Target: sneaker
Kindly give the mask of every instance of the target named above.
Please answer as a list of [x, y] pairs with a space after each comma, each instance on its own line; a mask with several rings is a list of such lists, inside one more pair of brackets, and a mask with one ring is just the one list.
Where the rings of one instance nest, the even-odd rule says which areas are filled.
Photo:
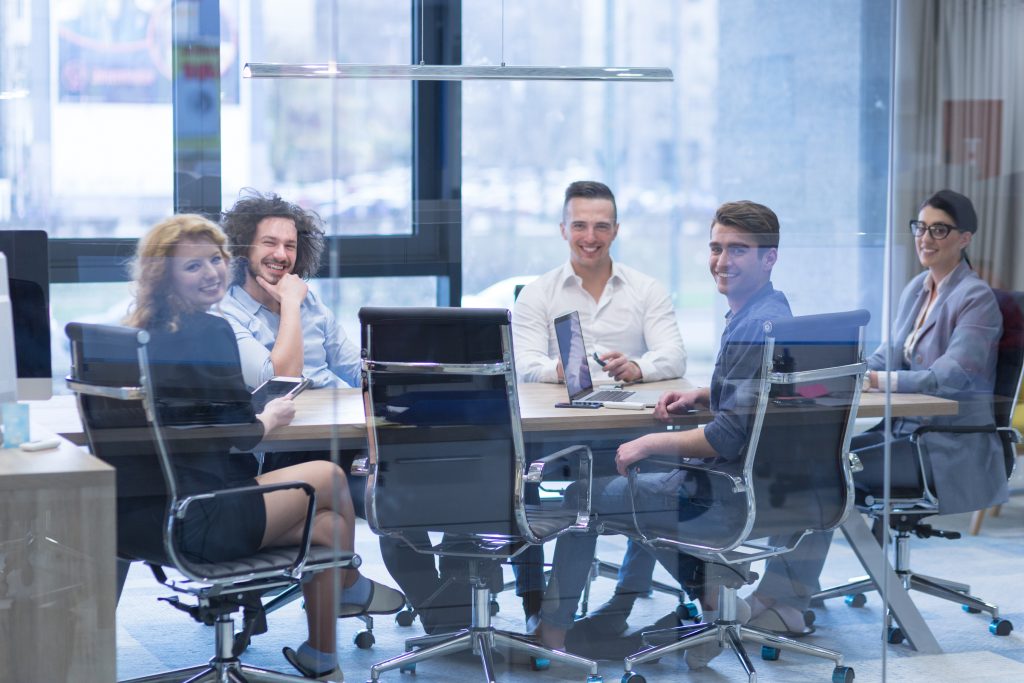
[[[685, 650], [684, 656], [690, 670], [694, 670], [703, 668], [723, 651], [723, 646], [715, 639], [700, 644]], [[738, 624], [746, 624], [750, 619], [751, 612], [750, 605], [743, 599], [737, 597], [736, 606], [736, 615]], [[702, 617], [704, 623], [713, 623], [719, 616], [719, 612], [715, 610], [705, 610]]]

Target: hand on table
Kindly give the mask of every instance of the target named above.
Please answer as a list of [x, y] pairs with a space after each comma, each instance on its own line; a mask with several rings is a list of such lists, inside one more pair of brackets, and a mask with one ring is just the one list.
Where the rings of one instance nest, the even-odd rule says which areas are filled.
[[658, 420], [669, 421], [676, 415], [684, 414], [690, 410], [703, 407], [704, 399], [702, 390], [698, 389], [684, 391], [668, 391], [661, 396], [655, 407], [654, 415]]

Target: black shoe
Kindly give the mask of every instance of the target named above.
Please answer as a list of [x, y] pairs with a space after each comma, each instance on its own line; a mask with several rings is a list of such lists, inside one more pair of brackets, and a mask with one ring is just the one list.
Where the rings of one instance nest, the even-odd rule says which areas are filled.
[[636, 598], [636, 594], [629, 594], [615, 593], [610, 600], [591, 612], [585, 619], [595, 633], [608, 636], [616, 636], [625, 632], [628, 628], [627, 620]]

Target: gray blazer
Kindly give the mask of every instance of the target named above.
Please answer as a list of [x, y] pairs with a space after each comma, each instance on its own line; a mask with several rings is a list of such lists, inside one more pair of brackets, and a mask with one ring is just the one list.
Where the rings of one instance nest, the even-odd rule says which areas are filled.
[[[1002, 331], [1002, 318], [996, 299], [989, 286], [963, 261], [950, 275], [921, 329], [908, 365], [903, 356], [904, 343], [929, 295], [925, 282], [927, 271], [914, 278], [901, 293], [891, 340], [891, 361], [896, 371], [898, 392], [931, 394], [960, 401], [959, 415], [933, 418], [900, 418], [893, 421], [893, 433], [898, 436], [908, 434], [921, 424], [977, 426], [994, 424], [992, 402], [998, 346]], [[995, 434], [927, 434], [923, 440], [927, 451], [926, 466], [930, 471], [941, 514], [954, 513], [979, 509], [1007, 501], [1007, 484], [1001, 442]], [[867, 361], [869, 369], [885, 370], [884, 343]]]

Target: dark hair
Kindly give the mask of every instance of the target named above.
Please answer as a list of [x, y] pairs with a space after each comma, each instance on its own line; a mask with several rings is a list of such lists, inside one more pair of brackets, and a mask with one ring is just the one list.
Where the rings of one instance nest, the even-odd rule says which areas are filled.
[[717, 210], [711, 225], [711, 229], [717, 224], [734, 228], [750, 234], [754, 236], [760, 248], [765, 249], [779, 247], [780, 227], [777, 215], [769, 207], [747, 200], [723, 203]]
[[566, 188], [563, 206], [563, 223], [566, 218], [568, 207], [570, 200], [574, 198], [595, 199], [605, 199], [611, 201], [613, 208], [613, 223], [617, 223], [617, 208], [614, 195], [608, 186], [597, 181], [574, 181]]
[[919, 206], [919, 211], [928, 206], [945, 212], [952, 218], [958, 230], [974, 233], [977, 231], [977, 216], [971, 200], [964, 195], [949, 189], [943, 189], [932, 195]]
[[313, 277], [319, 271], [321, 258], [325, 247], [325, 237], [320, 216], [315, 211], [303, 209], [296, 204], [285, 201], [275, 193], [261, 193], [251, 188], [241, 190], [241, 197], [230, 210], [223, 212], [221, 216], [221, 225], [228, 238], [230, 249], [235, 258], [234, 284], [244, 283], [248, 266], [248, 255], [253, 243], [260, 222], [270, 216], [294, 220], [297, 233], [296, 259], [293, 272], [304, 280]]

